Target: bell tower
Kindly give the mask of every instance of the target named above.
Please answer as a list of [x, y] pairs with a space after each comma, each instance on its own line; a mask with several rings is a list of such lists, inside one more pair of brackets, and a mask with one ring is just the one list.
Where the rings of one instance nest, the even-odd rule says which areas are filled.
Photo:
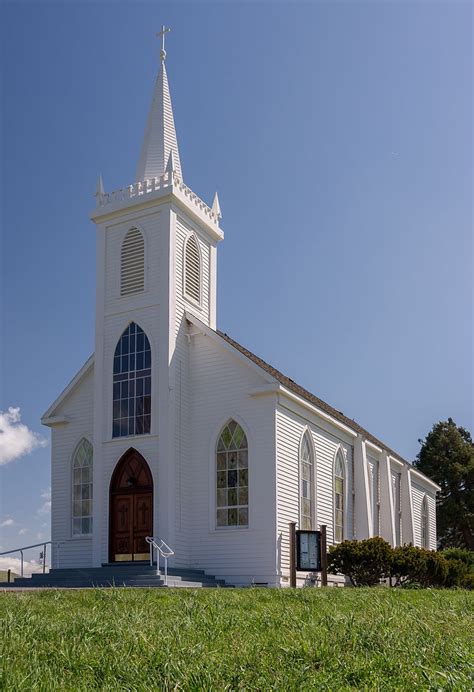
[[[161, 40], [160, 61], [134, 182], [116, 191], [106, 192], [101, 177], [97, 184], [95, 209], [90, 216], [96, 227], [97, 244], [94, 391], [94, 525], [93, 549], [94, 565], [107, 561], [109, 509], [105, 500], [117, 460], [132, 446], [145, 458], [152, 472], [154, 485], [154, 532], [172, 546], [180, 543], [179, 524], [176, 520], [176, 498], [182, 494], [176, 485], [177, 449], [182, 449], [180, 423], [185, 410], [187, 360], [186, 311], [191, 312], [212, 329], [216, 329], [216, 292], [217, 244], [224, 238], [219, 223], [221, 216], [217, 194], [211, 208], [184, 183], [165, 62], [164, 40], [169, 29], [163, 27], [158, 35]], [[142, 393], [139, 353], [131, 352], [127, 335], [142, 333], [148, 340], [151, 385], [147, 400]], [[134, 336], [134, 348], [138, 348], [138, 336]]]

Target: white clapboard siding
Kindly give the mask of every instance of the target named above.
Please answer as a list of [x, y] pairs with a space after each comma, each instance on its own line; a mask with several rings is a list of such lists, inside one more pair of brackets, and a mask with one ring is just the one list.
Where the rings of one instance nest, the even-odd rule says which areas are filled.
[[379, 460], [371, 455], [367, 455], [367, 464], [369, 476], [370, 506], [371, 504], [371, 517], [373, 536], [376, 536], [380, 534], [380, 473]]
[[[235, 583], [249, 584], [253, 582], [276, 583], [275, 468], [274, 405], [270, 397], [249, 397], [249, 392], [265, 383], [264, 377], [213, 339], [203, 335], [195, 335], [191, 339], [188, 377], [192, 392], [189, 423], [190, 453], [184, 460], [182, 474], [189, 477], [190, 487], [187, 505], [180, 510], [192, 536], [190, 547], [192, 565], [228, 579]], [[246, 432], [249, 448], [249, 528], [217, 528], [215, 524], [215, 448], [222, 428], [231, 417], [237, 420]]]
[[289, 566], [289, 549], [288, 528], [289, 522], [293, 521], [299, 524], [299, 447], [301, 438], [307, 426], [310, 430], [314, 445], [315, 472], [314, 476], [315, 486], [315, 515], [317, 527], [326, 524], [329, 545], [334, 542], [334, 512], [333, 483], [334, 461], [337, 450], [341, 445], [346, 463], [346, 502], [344, 522], [345, 537], [353, 538], [352, 473], [352, 448], [337, 437], [337, 429], [331, 434], [320, 428], [311, 420], [281, 406], [277, 408], [276, 421], [277, 457], [277, 528], [280, 548], [279, 553], [280, 570], [283, 575], [288, 574]]
[[422, 506], [424, 498], [426, 497], [428, 516], [428, 548], [432, 550], [436, 550], [436, 518], [435, 514], [436, 510], [435, 498], [433, 493], [424, 488], [420, 484], [412, 482], [412, 498], [413, 512], [414, 534], [414, 541], [415, 545], [422, 547], [422, 532], [421, 528], [422, 520]]
[[52, 429], [51, 498], [52, 502], [51, 517], [51, 539], [54, 544], [60, 543], [59, 549], [53, 545], [53, 567], [87, 567], [92, 565], [92, 538], [72, 536], [72, 461], [75, 450], [83, 437], [93, 442], [93, 366], [84, 376], [71, 393], [54, 412], [54, 416], [67, 416], [70, 422], [66, 425]]
[[393, 502], [395, 534], [395, 543], [397, 547], [403, 544], [401, 507], [401, 474], [399, 470], [391, 468], [391, 487]]
[[141, 232], [137, 229], [133, 227], [126, 235], [123, 241], [121, 249], [121, 295], [124, 296], [143, 291], [145, 283], [145, 250], [144, 239]]

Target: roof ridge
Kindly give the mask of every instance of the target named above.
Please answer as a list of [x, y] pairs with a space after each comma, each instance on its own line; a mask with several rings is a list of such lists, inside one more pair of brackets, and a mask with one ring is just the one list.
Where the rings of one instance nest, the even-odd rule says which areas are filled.
[[360, 424], [315, 395], [308, 390], [262, 359], [220, 330], [216, 329], [217, 334], [240, 352], [275, 378], [294, 393], [300, 396], [332, 416], [342, 423], [352, 428], [362, 435], [369, 441], [385, 450], [388, 454], [412, 466], [409, 462], [364, 428]]

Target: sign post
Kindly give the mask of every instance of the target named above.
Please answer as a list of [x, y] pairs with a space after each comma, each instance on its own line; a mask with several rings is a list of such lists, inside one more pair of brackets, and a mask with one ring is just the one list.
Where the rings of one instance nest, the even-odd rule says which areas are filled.
[[321, 533], [321, 586], [327, 586], [328, 581], [327, 578], [327, 536], [326, 525], [320, 525]]
[[295, 559], [296, 547], [296, 522], [289, 522], [289, 539], [290, 561], [290, 587], [296, 588], [296, 563]]

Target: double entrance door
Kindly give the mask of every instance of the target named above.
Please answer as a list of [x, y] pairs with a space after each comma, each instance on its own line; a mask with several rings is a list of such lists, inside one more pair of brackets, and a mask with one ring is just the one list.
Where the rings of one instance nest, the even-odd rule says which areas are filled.
[[127, 561], [143, 561], [149, 559], [149, 545], [146, 541], [146, 537], [153, 536], [153, 484], [150, 470], [144, 458], [136, 450], [130, 449], [118, 463], [113, 475], [110, 488], [110, 514], [109, 559], [114, 562]]
[[113, 561], [139, 561], [149, 559], [149, 546], [145, 539], [153, 535], [152, 520], [152, 493], [137, 493], [135, 494], [122, 494], [113, 496]]

